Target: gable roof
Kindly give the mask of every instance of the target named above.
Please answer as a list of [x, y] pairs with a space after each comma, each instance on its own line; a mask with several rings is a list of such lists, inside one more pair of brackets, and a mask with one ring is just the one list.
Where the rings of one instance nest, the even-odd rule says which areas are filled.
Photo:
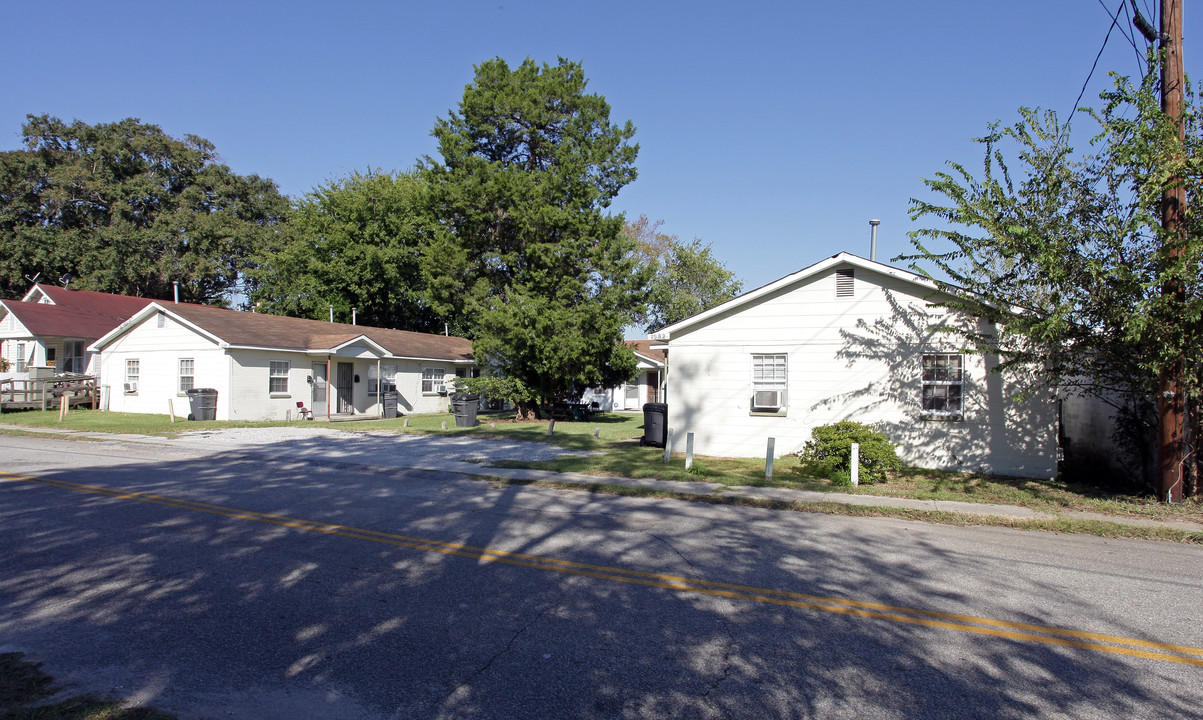
[[654, 341], [650, 340], [637, 340], [633, 341], [624, 341], [627, 346], [632, 349], [636, 356], [653, 364], [663, 366], [667, 358], [666, 352], [663, 348], [657, 349], [651, 349]]
[[423, 359], [470, 363], [473, 359], [471, 341], [465, 338], [330, 322], [276, 315], [235, 311], [223, 308], [185, 303], [163, 303], [153, 302], [136, 315], [98, 340], [92, 347], [102, 349], [126, 332], [160, 311], [208, 337], [221, 346], [231, 348], [281, 350], [315, 353], [333, 352], [359, 340], [371, 345], [382, 355], [407, 359]]
[[152, 301], [153, 299], [114, 294], [87, 290], [76, 290], [45, 284], [35, 284], [21, 300], [26, 303], [42, 304], [113, 317], [122, 320], [128, 319]]
[[32, 335], [42, 337], [63, 337], [87, 339], [99, 338], [149, 304], [152, 300], [90, 291], [70, 290], [53, 286], [35, 285], [21, 301], [5, 300], [0, 302]]
[[673, 334], [694, 326], [718, 315], [739, 309], [775, 292], [823, 273], [838, 265], [847, 265], [896, 278], [929, 293], [943, 290], [935, 281], [923, 275], [887, 265], [846, 252], [841, 252], [803, 269], [743, 294], [728, 301], [650, 334], [649, 338], [661, 342], [669, 340]]

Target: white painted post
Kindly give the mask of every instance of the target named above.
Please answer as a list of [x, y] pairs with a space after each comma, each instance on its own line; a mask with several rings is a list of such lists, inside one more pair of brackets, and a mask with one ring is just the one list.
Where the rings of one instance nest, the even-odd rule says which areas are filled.
[[859, 443], [852, 443], [851, 446], [850, 471], [851, 477], [851, 483], [853, 487], [858, 487], [859, 471]]
[[767, 481], [772, 478], [773, 466], [775, 451], [775, 438], [769, 436], [767, 445], [765, 477]]
[[407, 417], [403, 419], [403, 428], [408, 428], [409, 422], [409, 418]]
[[173, 407], [173, 400], [169, 398], [168, 401], [170, 422], [173, 423], [175, 422], [175, 417]]
[[694, 433], [690, 431], [687, 435], [687, 441], [685, 465], [685, 469], [688, 470], [692, 467], [693, 462], [694, 444]]
[[446, 430], [447, 428], [447, 423], [446, 421], [442, 421], [441, 424], [441, 428], [442, 430]]
[[672, 435], [673, 431], [671, 427], [667, 428], [664, 450], [664, 458], [663, 462], [667, 464], [670, 458], [672, 441]]
[[555, 418], [550, 419], [546, 434], [549, 436], [552, 436], [555, 424]]
[[68, 398], [65, 393], [59, 397], [61, 397], [60, 403], [59, 422], [62, 423], [68, 411]]
[[595, 440], [600, 439], [600, 427], [595, 427], [594, 431], [593, 436]]

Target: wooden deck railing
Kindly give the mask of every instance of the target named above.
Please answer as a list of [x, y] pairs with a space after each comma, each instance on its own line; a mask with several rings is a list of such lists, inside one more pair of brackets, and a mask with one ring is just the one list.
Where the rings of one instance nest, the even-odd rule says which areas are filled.
[[53, 409], [62, 402], [62, 398], [66, 397], [69, 406], [89, 405], [94, 410], [98, 403], [97, 379], [93, 376], [71, 374], [39, 379], [10, 379], [0, 380], [0, 413], [12, 409]]

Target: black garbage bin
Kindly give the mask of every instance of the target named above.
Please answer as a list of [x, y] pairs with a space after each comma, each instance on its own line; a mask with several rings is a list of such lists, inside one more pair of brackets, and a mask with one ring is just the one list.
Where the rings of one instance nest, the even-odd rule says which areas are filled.
[[193, 388], [187, 391], [191, 410], [188, 420], [215, 420], [218, 391], [212, 388]]
[[475, 427], [477, 424], [477, 415], [479, 404], [480, 394], [456, 394], [451, 397], [452, 407], [455, 417], [457, 427]]
[[385, 391], [381, 393], [382, 409], [383, 418], [396, 418], [398, 415], [398, 393], [395, 391]]
[[647, 403], [643, 405], [644, 419], [644, 435], [641, 439], [641, 445], [649, 446], [664, 447], [667, 441], [667, 403]]

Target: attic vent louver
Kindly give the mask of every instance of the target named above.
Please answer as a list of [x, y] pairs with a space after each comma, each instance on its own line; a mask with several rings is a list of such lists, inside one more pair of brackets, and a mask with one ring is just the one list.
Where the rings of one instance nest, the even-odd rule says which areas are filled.
[[854, 297], [854, 269], [836, 270], [836, 297]]

